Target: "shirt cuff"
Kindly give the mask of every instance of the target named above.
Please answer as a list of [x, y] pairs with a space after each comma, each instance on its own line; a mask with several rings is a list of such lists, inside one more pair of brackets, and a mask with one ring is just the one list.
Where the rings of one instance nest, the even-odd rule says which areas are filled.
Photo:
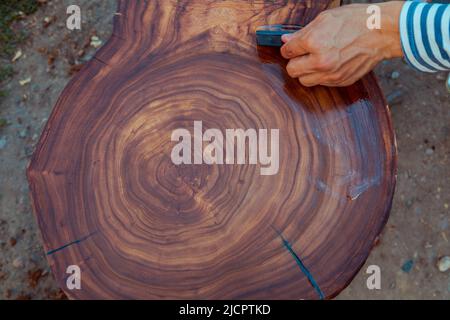
[[404, 55], [407, 62], [416, 69], [425, 72], [433, 72], [446, 70], [450, 70], [450, 5], [444, 4], [433, 4], [414, 1], [406, 1], [401, 10], [399, 25], [401, 42]]

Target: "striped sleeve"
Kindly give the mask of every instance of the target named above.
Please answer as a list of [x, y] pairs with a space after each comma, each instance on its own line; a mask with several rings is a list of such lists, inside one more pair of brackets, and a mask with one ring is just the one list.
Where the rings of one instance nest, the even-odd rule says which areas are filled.
[[450, 70], [450, 5], [434, 3], [433, 4], [414, 1], [406, 1], [401, 11], [399, 25], [401, 41], [404, 55], [408, 63], [416, 69], [425, 72], [433, 72], [445, 70]]

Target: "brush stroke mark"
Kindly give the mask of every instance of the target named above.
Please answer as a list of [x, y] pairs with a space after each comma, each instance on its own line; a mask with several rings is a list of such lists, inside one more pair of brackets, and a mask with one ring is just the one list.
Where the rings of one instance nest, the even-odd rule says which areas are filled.
[[292, 248], [291, 244], [285, 239], [281, 232], [276, 229], [276, 228], [272, 226], [272, 227], [275, 231], [280, 237], [285, 247], [295, 259], [297, 264], [301, 270], [305, 275], [307, 278], [309, 282], [316, 291], [318, 293], [320, 300], [324, 300], [324, 294], [310, 272], [299, 257]]
[[315, 179], [312, 177], [307, 177], [308, 181], [314, 185], [315, 189], [325, 194], [330, 196], [341, 203], [345, 203], [347, 202], [347, 198], [341, 194], [332, 190], [332, 188], [325, 183], [325, 182], [320, 179]]
[[353, 186], [350, 188], [348, 197], [352, 200], [356, 200], [359, 196], [368, 190], [372, 187], [380, 184], [381, 180], [381, 176], [379, 173], [377, 176], [370, 178], [364, 178], [362, 182], [360, 184]]
[[76, 240], [62, 246], [55, 249], [51, 250], [46, 253], [47, 255], [51, 255], [66, 248], [75, 244], [77, 244], [81, 243], [81, 242], [86, 240], [98, 232], [96, 231], [89, 234], [88, 235]]

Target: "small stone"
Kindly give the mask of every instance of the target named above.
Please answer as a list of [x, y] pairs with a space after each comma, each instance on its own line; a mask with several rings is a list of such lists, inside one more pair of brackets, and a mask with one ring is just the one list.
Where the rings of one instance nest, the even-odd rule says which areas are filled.
[[446, 76], [442, 71], [440, 74], [439, 72], [436, 76], [436, 79], [440, 81], [442, 81], [446, 80]]
[[411, 208], [413, 204], [413, 200], [412, 199], [408, 199], [405, 203], [405, 204], [407, 208]]
[[31, 81], [31, 77], [29, 77], [25, 79], [19, 81], [19, 83], [21, 86], [25, 86], [25, 85], [30, 83]]
[[440, 272], [445, 272], [449, 270], [450, 270], [450, 257], [448, 256], [444, 256], [438, 259], [437, 266]]
[[22, 51], [19, 49], [15, 54], [11, 61], [12, 62], [14, 62], [18, 60], [22, 55]]
[[21, 138], [25, 138], [27, 135], [27, 130], [25, 129], [21, 130], [19, 132], [19, 137]]
[[404, 94], [402, 90], [398, 89], [395, 89], [386, 96], [386, 99], [389, 105], [401, 104], [403, 102], [403, 98]]
[[24, 147], [24, 153], [26, 157], [31, 157], [34, 151], [34, 147], [32, 145], [28, 145]]
[[95, 53], [91, 52], [89, 52], [86, 54], [82, 57], [81, 56], [81, 61], [86, 62], [92, 59]]
[[15, 259], [14, 259], [12, 264], [13, 264], [14, 267], [18, 269], [20, 268], [24, 268], [22, 267], [24, 266], [23, 259], [19, 257]]
[[404, 272], [409, 273], [412, 269], [414, 265], [414, 261], [412, 260], [407, 260], [402, 266], [401, 268]]
[[397, 71], [393, 71], [391, 75], [391, 78], [394, 79], [394, 80], [399, 78], [400, 77], [400, 73]]
[[431, 148], [427, 148], [425, 152], [425, 154], [429, 156], [433, 154], [434, 152], [435, 151]]
[[4, 149], [7, 143], [6, 138], [7, 137], [0, 137], [0, 150]]
[[43, 27], [46, 28], [55, 20], [54, 17], [50, 17], [46, 16], [47, 17], [44, 17]]
[[102, 41], [96, 36], [92, 36], [90, 40], [90, 46], [95, 47], [93, 48], [98, 48], [102, 45]]

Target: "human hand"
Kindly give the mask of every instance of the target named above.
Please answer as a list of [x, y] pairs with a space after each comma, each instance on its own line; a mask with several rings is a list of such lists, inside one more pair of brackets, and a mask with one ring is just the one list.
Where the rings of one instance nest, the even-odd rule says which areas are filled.
[[366, 4], [359, 4], [349, 5], [325, 11], [320, 14], [308, 25], [296, 33], [283, 35], [282, 39], [285, 44], [281, 48], [282, 57], [290, 60], [287, 66], [287, 71], [290, 76], [298, 79], [305, 86], [325, 85], [330, 86], [349, 86], [361, 78], [370, 71], [382, 60], [402, 56], [402, 52], [398, 24], [401, 9], [404, 2], [398, 1], [377, 4], [381, 10], [381, 29], [369, 29], [367, 25], [368, 13]]

